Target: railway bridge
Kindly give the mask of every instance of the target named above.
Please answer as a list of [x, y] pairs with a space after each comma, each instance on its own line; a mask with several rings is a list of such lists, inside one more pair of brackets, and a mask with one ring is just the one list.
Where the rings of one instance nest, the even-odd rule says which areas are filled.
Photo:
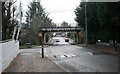
[[[76, 32], [75, 37], [76, 41], [75, 39], [76, 43], [83, 43], [83, 38], [84, 38], [82, 34], [81, 35], [82, 29], [83, 28], [77, 27], [42, 27], [38, 29], [40, 30], [39, 31], [38, 36], [40, 40], [41, 41], [42, 41], [43, 44], [43, 42], [46, 43], [46, 36], [47, 32]], [[40, 44], [41, 44], [41, 43], [40, 43]]]

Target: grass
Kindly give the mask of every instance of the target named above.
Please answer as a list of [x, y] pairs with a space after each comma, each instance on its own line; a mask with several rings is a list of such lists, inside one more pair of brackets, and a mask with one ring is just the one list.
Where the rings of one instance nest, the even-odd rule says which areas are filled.
[[22, 49], [33, 48], [37, 46], [38, 45], [22, 45], [18, 48]]

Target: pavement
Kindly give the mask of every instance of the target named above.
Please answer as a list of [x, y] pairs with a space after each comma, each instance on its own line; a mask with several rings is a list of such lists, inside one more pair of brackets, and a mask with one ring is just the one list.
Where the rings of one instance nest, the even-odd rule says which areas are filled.
[[[87, 44], [87, 47], [86, 44], [77, 44], [78, 46], [92, 49], [97, 50], [99, 50], [110, 54], [114, 54], [113, 55], [118, 53], [119, 50], [120, 52], [120, 48], [118, 46], [117, 48], [109, 46], [101, 45], [91, 44]], [[116, 52], [116, 50], [117, 50], [117, 51]]]
[[37, 49], [32, 50], [34, 49], [27, 49], [21, 50], [21, 51], [18, 55], [13, 61], [11, 64], [4, 72], [66, 72], [58, 66], [56, 64], [46, 57], [46, 54], [44, 58], [41, 58], [41, 50], [36, 48]]

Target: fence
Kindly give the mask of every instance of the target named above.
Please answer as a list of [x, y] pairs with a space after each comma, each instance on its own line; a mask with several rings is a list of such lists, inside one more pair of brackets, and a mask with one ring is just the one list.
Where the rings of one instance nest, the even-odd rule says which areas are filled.
[[0, 43], [0, 57], [1, 55], [0, 60], [1, 60], [0, 63], [0, 69], [1, 67], [0, 73], [6, 69], [10, 64], [12, 60], [16, 57], [19, 52], [19, 41], [12, 40], [8, 40], [10, 41], [7, 41]]

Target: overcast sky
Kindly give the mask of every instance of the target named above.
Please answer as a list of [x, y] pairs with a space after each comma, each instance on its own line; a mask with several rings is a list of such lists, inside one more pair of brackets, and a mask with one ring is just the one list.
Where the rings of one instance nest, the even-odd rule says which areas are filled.
[[[80, 1], [81, 0], [41, 0], [41, 3], [42, 5], [49, 14], [50, 12], [49, 16], [53, 21], [55, 23], [63, 23], [61, 22], [65, 21], [69, 23], [75, 23], [74, 18], [75, 18], [74, 9], [79, 5]], [[22, 4], [23, 8], [24, 9], [22, 9], [25, 13], [28, 8], [27, 7], [27, 6], [29, 3], [30, 2], [33, 0], [21, 0], [21, 1], [23, 5]], [[17, 6], [20, 5], [18, 3], [20, 0], [17, 0]]]

